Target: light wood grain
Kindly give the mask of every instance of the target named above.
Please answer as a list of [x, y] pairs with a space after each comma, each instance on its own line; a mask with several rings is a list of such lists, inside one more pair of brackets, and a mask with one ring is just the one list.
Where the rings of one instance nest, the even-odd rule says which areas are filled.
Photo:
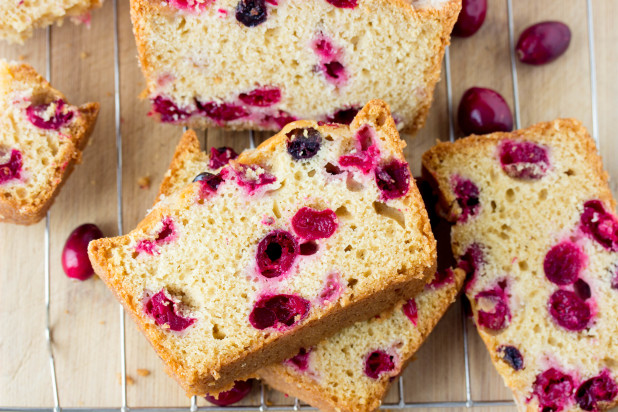
[[[108, 0], [103, 8], [94, 13], [91, 28], [69, 24], [52, 28], [52, 82], [75, 103], [97, 100], [103, 105], [91, 145], [85, 151], [84, 160], [64, 188], [51, 211], [51, 264], [53, 333], [61, 406], [119, 407], [121, 403], [119, 307], [101, 281], [74, 282], [67, 279], [60, 268], [60, 252], [67, 235], [75, 226], [89, 221], [99, 224], [108, 235], [117, 234], [116, 149], [114, 110], [113, 2]], [[30, 227], [0, 225], [0, 345], [0, 406], [53, 406], [44, 335], [44, 222]], [[543, 68], [517, 64], [522, 126], [557, 117], [576, 117], [592, 128], [590, 76], [585, 0], [513, 0], [516, 36], [529, 24], [548, 19], [565, 21], [574, 33], [571, 47], [559, 60]], [[126, 0], [118, 2], [120, 61], [120, 96], [122, 147], [122, 214], [125, 233], [136, 225], [152, 204], [158, 186], [183, 129], [155, 123], [148, 116], [148, 103], [137, 98], [145, 84], [138, 67]], [[466, 401], [461, 306], [457, 301], [434, 331], [404, 374], [406, 402]], [[513, 108], [512, 80], [509, 57], [506, 0], [490, 0], [486, 24], [474, 37], [452, 40], [451, 61], [454, 111], [464, 90], [475, 85], [498, 90]], [[597, 60], [600, 148], [607, 168], [615, 180], [618, 176], [618, 144], [614, 136], [614, 123], [618, 115], [618, 83], [614, 80], [618, 59], [618, 29], [613, 19], [618, 13], [618, 4], [612, 0], [593, 0], [595, 41]], [[129, 407], [189, 407], [190, 402], [175, 382], [164, 373], [158, 358], [128, 318], [126, 332], [127, 371], [133, 382], [127, 389]], [[471, 322], [467, 320], [473, 400], [509, 400], [510, 394], [490, 364], [489, 357]], [[408, 142], [405, 152], [415, 176], [420, 172], [420, 155], [438, 140], [448, 140], [448, 119], [445, 81], [438, 83], [435, 98], [426, 126], [416, 137], [402, 136]], [[45, 74], [45, 31], [40, 31], [22, 47], [0, 43], [0, 56], [14, 60], [21, 56]], [[205, 148], [229, 145], [239, 151], [249, 146], [249, 132], [227, 132], [213, 129], [199, 134]], [[267, 389], [266, 396], [268, 404], [293, 405], [293, 399]], [[242, 405], [259, 405], [259, 391], [257, 387]], [[140, 189], [137, 181], [148, 176], [152, 186]], [[398, 394], [395, 386], [385, 402], [398, 401]], [[271, 134], [255, 133], [256, 146]], [[148, 370], [149, 376], [142, 376], [137, 369]], [[478, 411], [488, 411], [496, 408], [474, 408]], [[208, 404], [202, 399], [198, 400], [200, 407]], [[612, 180], [615, 195], [618, 185]]]

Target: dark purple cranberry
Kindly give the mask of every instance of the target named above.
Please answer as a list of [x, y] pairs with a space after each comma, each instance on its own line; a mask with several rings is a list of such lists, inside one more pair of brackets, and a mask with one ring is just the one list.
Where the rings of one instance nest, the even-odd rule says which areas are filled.
[[564, 241], [552, 247], [546, 255], [544, 259], [543, 267], [547, 279], [556, 284], [562, 286], [571, 284], [576, 281], [586, 264], [586, 257], [583, 251], [574, 243], [570, 241]]
[[508, 304], [508, 298], [503, 288], [499, 286], [492, 289], [479, 292], [475, 297], [477, 309], [477, 319], [478, 325], [493, 330], [499, 330], [504, 328], [511, 317], [510, 310]]
[[310, 241], [300, 244], [299, 251], [300, 249], [300, 255], [307, 256], [313, 255], [313, 254], [317, 253], [318, 249], [318, 244], [314, 241]]
[[[6, 163], [0, 164], [0, 184], [1, 184], [7, 181], [20, 178], [23, 164], [22, 163], [22, 155], [20, 151], [12, 148], [9, 158]], [[4, 153], [0, 152], [0, 158], [4, 157]]]
[[484, 253], [480, 244], [476, 243], [472, 243], [466, 250], [464, 254], [459, 258], [457, 266], [466, 272], [465, 289], [468, 290], [470, 289], [474, 282], [477, 269], [484, 263]]
[[378, 379], [382, 373], [387, 373], [391, 371], [395, 368], [394, 357], [385, 352], [381, 350], [375, 350], [368, 355], [365, 361], [365, 366], [364, 371], [367, 376], [373, 379]]
[[[51, 103], [38, 105], [31, 105], [26, 110], [27, 116], [30, 122], [35, 126], [42, 129], [51, 130], [58, 130], [66, 124], [73, 118], [74, 114], [73, 110], [63, 110], [65, 103], [61, 98]], [[56, 106], [53, 114], [47, 114], [49, 108], [52, 104]]]
[[590, 287], [588, 283], [582, 279], [577, 279], [573, 285], [574, 290], [577, 295], [583, 300], [587, 300], [588, 299], [592, 296]]
[[254, 27], [265, 22], [267, 19], [267, 9], [265, 0], [240, 0], [238, 4], [237, 4], [235, 17], [239, 22], [248, 27]]
[[233, 388], [227, 391], [221, 392], [217, 396], [210, 395], [206, 395], [205, 398], [209, 403], [222, 407], [231, 405], [240, 401], [246, 397], [251, 391], [253, 386], [253, 380], [248, 380], [246, 381], [235, 381]]
[[453, 190], [458, 204], [462, 210], [462, 212], [458, 219], [461, 223], [465, 223], [469, 217], [475, 216], [478, 212], [480, 208], [479, 196], [480, 194], [479, 188], [470, 180], [456, 176], [453, 180]]
[[336, 7], [341, 8], [354, 8], [358, 6], [358, 0], [326, 0], [327, 2]]
[[267, 107], [273, 105], [277, 103], [281, 100], [281, 92], [279, 88], [275, 87], [262, 87], [247, 93], [243, 93], [239, 95], [240, 100], [244, 103], [251, 106]]
[[234, 104], [226, 103], [207, 102], [205, 103], [197, 102], [198, 111], [218, 123], [228, 122], [240, 119], [248, 115], [247, 111], [242, 107]]
[[584, 204], [584, 210], [580, 219], [582, 231], [600, 244], [606, 249], [613, 251], [618, 251], [618, 221], [615, 216], [607, 211], [600, 200], [590, 200]]
[[566, 290], [557, 290], [550, 296], [549, 303], [549, 311], [557, 324], [571, 331], [580, 331], [587, 328], [592, 316], [590, 308], [585, 301], [574, 292]]
[[187, 109], [182, 109], [177, 106], [171, 99], [161, 96], [157, 96], [152, 103], [152, 107], [153, 113], [159, 114], [161, 122], [169, 123], [173, 123], [185, 120], [191, 116], [191, 112]]
[[294, 215], [291, 221], [295, 233], [302, 238], [312, 240], [328, 238], [334, 234], [338, 226], [337, 217], [334, 211], [327, 209], [320, 211], [312, 209], [308, 207], [303, 207]]
[[432, 289], [437, 289], [441, 287], [454, 281], [454, 274], [451, 268], [448, 268], [441, 270], [435, 272], [433, 280], [428, 284], [427, 283], [427, 288]]
[[409, 300], [403, 305], [402, 310], [405, 316], [416, 326], [418, 321], [418, 311], [417, 304], [414, 298], [413, 298]]
[[360, 109], [359, 107], [352, 107], [338, 110], [332, 115], [327, 117], [327, 121], [329, 122], [341, 124], [350, 125], [356, 115]]
[[171, 242], [175, 236], [175, 232], [173, 220], [169, 217], [167, 217], [162, 220], [163, 227], [158, 233], [154, 240], [150, 240], [144, 239], [138, 242], [135, 250], [139, 253], [143, 252], [153, 255], [157, 250], [156, 245], [165, 244]]
[[256, 257], [257, 264], [260, 274], [267, 278], [271, 278], [278, 277], [286, 273], [292, 266], [299, 252], [299, 248], [298, 243], [294, 237], [288, 232], [282, 230], [278, 230], [270, 233], [261, 240], [258, 245]]
[[462, 0], [462, 8], [452, 32], [453, 35], [459, 37], [469, 37], [476, 33], [480, 28], [485, 20], [487, 9], [487, 0]]
[[298, 353], [293, 357], [284, 362], [293, 366], [297, 369], [302, 372], [307, 370], [309, 366], [309, 356], [312, 349], [306, 350], [305, 348], [301, 348]]
[[534, 65], [542, 65], [553, 61], [563, 54], [567, 49], [570, 43], [571, 37], [571, 32], [568, 26], [561, 22], [553, 21], [548, 21], [535, 24], [525, 29], [520, 36], [516, 46], [516, 53], [522, 63]]
[[524, 368], [524, 360], [522, 355], [520, 351], [516, 347], [512, 346], [502, 346], [498, 348], [498, 351], [503, 360], [512, 367], [513, 370], [518, 371]]
[[467, 90], [462, 97], [458, 109], [458, 120], [459, 126], [464, 134], [485, 134], [500, 131], [511, 131], [513, 128], [513, 118], [510, 110], [505, 100], [500, 94], [493, 90], [486, 88], [473, 87]]
[[411, 176], [407, 163], [395, 159], [384, 165], [377, 167], [375, 171], [375, 180], [377, 185], [381, 192], [384, 199], [393, 199], [405, 196], [409, 190]]
[[533, 180], [542, 178], [546, 173], [549, 167], [549, 160], [546, 148], [531, 142], [523, 141], [519, 141], [505, 140], [500, 144], [499, 151], [500, 160], [503, 171], [509, 176], [513, 178], [526, 179]]
[[287, 145], [287, 151], [294, 160], [308, 159], [314, 157], [319, 152], [321, 145], [322, 137], [319, 131], [313, 128], [304, 128], [302, 129], [294, 129], [286, 134], [288, 138]]
[[219, 186], [223, 181], [222, 177], [220, 175], [216, 175], [208, 172], [202, 172], [194, 178], [193, 182], [200, 182], [203, 194], [204, 195], [216, 192]]
[[575, 392], [575, 399], [580, 408], [586, 411], [598, 411], [598, 402], [612, 402], [618, 395], [618, 387], [607, 370], [599, 375], [583, 382]]
[[237, 158], [238, 154], [230, 147], [224, 147], [216, 148], [212, 147], [210, 156], [209, 165], [210, 169], [217, 169], [224, 166], [228, 164], [230, 160]]
[[145, 304], [145, 312], [154, 319], [157, 326], [164, 326], [174, 331], [181, 331], [192, 325], [197, 320], [194, 318], [187, 318], [178, 313], [179, 305], [175, 300], [167, 296], [165, 289], [163, 289], [151, 297]]
[[274, 295], [261, 298], [255, 305], [249, 317], [250, 323], [257, 329], [262, 330], [271, 327], [291, 327], [305, 317], [309, 311], [311, 306], [309, 301], [299, 296], [282, 294], [280, 295]]
[[543, 412], [558, 411], [562, 410], [565, 404], [568, 403], [574, 389], [574, 382], [572, 377], [554, 368], [550, 368], [537, 376], [533, 385], [533, 395], [537, 397], [540, 408]]
[[103, 234], [99, 228], [93, 224], [83, 224], [73, 230], [67, 239], [62, 252], [62, 265], [65, 273], [68, 277], [80, 280], [86, 280], [92, 276], [94, 272], [88, 256], [88, 245], [90, 241], [102, 238]]

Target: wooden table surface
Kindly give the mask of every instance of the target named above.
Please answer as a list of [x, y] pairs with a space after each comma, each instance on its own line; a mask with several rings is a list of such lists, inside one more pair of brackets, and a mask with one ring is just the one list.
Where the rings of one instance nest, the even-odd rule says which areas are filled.
[[[66, 237], [75, 226], [94, 221], [109, 236], [118, 234], [120, 216], [124, 232], [133, 228], [149, 208], [182, 131], [179, 127], [158, 124], [147, 117], [148, 103], [137, 98], [145, 85], [137, 64], [135, 46], [130, 24], [128, 0], [117, 0], [119, 75], [119, 122], [115, 117], [114, 0], [106, 0], [103, 8], [92, 13], [91, 28], [69, 24], [52, 28], [50, 47], [51, 83], [66, 94], [74, 105], [96, 100], [101, 103], [100, 117], [89, 146], [84, 153], [82, 165], [78, 166], [52, 207], [49, 222], [50, 235], [51, 321], [60, 405], [64, 407], [118, 407], [122, 404], [120, 379], [121, 334], [119, 305], [99, 279], [77, 282], [64, 276], [59, 257]], [[0, 407], [54, 406], [45, 335], [45, 221], [28, 227], [0, 223]], [[592, 131], [593, 124], [586, 0], [513, 0], [513, 17], [516, 36], [528, 25], [545, 20], [561, 20], [573, 30], [570, 48], [559, 60], [542, 68], [516, 64], [522, 126], [559, 117], [577, 117]], [[513, 92], [510, 62], [506, 0], [490, 0], [486, 22], [479, 32], [469, 39], [454, 39], [450, 51], [452, 93], [455, 110], [462, 93], [471, 86], [490, 87], [500, 92], [513, 108]], [[404, 374], [405, 402], [466, 401], [466, 392], [461, 309], [459, 302], [451, 308]], [[618, 73], [618, 3], [614, 0], [591, 0], [593, 12], [592, 30], [596, 52], [598, 96], [598, 138], [605, 165], [613, 179], [612, 188], [616, 194], [618, 142], [613, 124], [618, 118], [618, 83], [611, 73]], [[155, 354], [133, 324], [127, 318], [126, 335], [127, 403], [131, 407], [189, 407], [190, 401], [174, 381], [165, 374]], [[472, 324], [467, 320], [472, 400], [509, 400], [511, 396], [492, 366]], [[420, 155], [438, 139], [449, 140], [446, 82], [444, 72], [435, 92], [435, 100], [425, 127], [415, 138], [407, 136], [406, 154], [415, 175], [420, 171]], [[47, 41], [45, 29], [40, 31], [22, 47], [0, 43], [0, 57], [27, 61], [43, 74], [47, 71]], [[227, 145], [239, 150], [249, 147], [249, 133], [212, 130], [201, 133], [205, 147]], [[268, 404], [293, 405], [293, 400], [273, 391], [266, 391]], [[117, 189], [118, 148], [122, 155], [120, 198]], [[259, 404], [259, 389], [246, 402], [247, 406]], [[139, 188], [139, 178], [150, 177], [151, 188]], [[385, 402], [397, 402], [398, 394], [394, 389]], [[257, 144], [268, 135], [256, 133]], [[204, 406], [208, 403], [199, 398], [198, 405]], [[479, 411], [496, 408], [474, 408]]]

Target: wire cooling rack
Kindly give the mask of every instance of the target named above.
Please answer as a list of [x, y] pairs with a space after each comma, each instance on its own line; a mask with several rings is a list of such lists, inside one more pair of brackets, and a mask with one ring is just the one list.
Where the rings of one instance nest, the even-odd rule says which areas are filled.
[[[53, 343], [51, 335], [50, 308], [51, 301], [50, 290], [50, 216], [47, 212], [44, 237], [45, 259], [44, 266], [45, 288], [45, 334], [54, 405], [52, 408], [0, 407], [0, 411], [92, 411], [96, 412], [157, 411], [165, 412], [184, 411], [233, 411], [237, 410], [252, 411], [316, 410], [295, 398], [293, 406], [270, 405], [266, 403], [264, 383], [260, 385], [260, 404], [255, 406], [233, 406], [229, 407], [205, 406], [198, 406], [196, 396], [192, 397], [189, 404], [184, 407], [147, 408], [131, 407], [127, 404], [127, 395], [125, 325], [125, 314], [123, 308], [119, 307], [120, 335], [121, 395], [122, 405], [115, 408], [61, 407], [54, 356]], [[512, 401], [485, 401], [472, 399], [472, 392], [470, 370], [470, 359], [468, 345], [467, 320], [462, 310], [463, 347], [465, 374], [465, 401], [441, 402], [420, 402], [406, 403], [405, 399], [403, 375], [397, 381], [398, 402], [382, 404], [381, 409], [448, 408], [498, 407], [515, 405]], [[113, 0], [113, 10], [114, 78], [115, 94], [114, 98], [117, 169], [116, 177], [117, 189], [117, 229], [119, 234], [123, 234], [122, 151], [120, 96], [119, 44], [118, 15], [118, 0]], [[586, 0], [592, 119], [592, 135], [599, 149], [596, 71], [592, 0]], [[510, 61], [514, 106], [515, 128], [521, 128], [518, 82], [514, 44], [514, 29], [512, 0], [507, 0], [508, 29], [510, 52]], [[445, 52], [443, 69], [446, 82], [450, 142], [455, 140], [450, 58], [448, 47]], [[46, 39], [46, 77], [51, 79], [51, 29], [48, 27]], [[248, 144], [251, 149], [255, 147], [254, 134], [251, 130], [248, 134]]]

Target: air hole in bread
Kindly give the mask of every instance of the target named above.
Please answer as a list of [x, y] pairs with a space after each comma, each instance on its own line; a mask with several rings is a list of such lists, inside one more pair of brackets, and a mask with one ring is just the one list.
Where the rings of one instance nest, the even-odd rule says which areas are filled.
[[573, 169], [569, 169], [564, 173], [568, 176], [573, 176], [575, 175], [575, 171]]
[[307, 173], [308, 177], [313, 177], [316, 173], [317, 172], [313, 169], [314, 170], [311, 170]]
[[356, 253], [357, 258], [363, 260], [365, 257], [365, 251], [363, 250], [358, 250]]
[[327, 135], [323, 138], [328, 141], [332, 141], [334, 140], [332, 136], [328, 135]]
[[351, 214], [346, 207], [346, 206], [343, 205], [341, 206], [335, 210], [335, 213], [338, 218], [338, 219], [343, 220], [349, 219], [353, 216]]
[[547, 198], [548, 193], [547, 189], [542, 189], [539, 193], [539, 199], [542, 200], [546, 200]]
[[528, 263], [525, 261], [521, 261], [518, 263], [519, 269], [523, 271], [527, 271], [529, 267], [528, 268]]
[[272, 209], [273, 213], [277, 219], [281, 218], [281, 213], [277, 202], [274, 202], [273, 205]]
[[384, 203], [375, 201], [373, 204], [374, 209], [377, 214], [393, 220], [399, 224], [404, 230], [406, 226], [404, 214], [399, 210], [395, 208], [389, 206]]
[[326, 164], [325, 167], [326, 172], [333, 175], [337, 175], [342, 173], [342, 170], [337, 166], [329, 162], [329, 163]]
[[354, 287], [358, 282], [359, 281], [355, 278], [349, 278], [347, 284], [348, 288], [353, 289]]
[[497, 206], [496, 202], [492, 200], [490, 203], [491, 208], [492, 212], [495, 212], [497, 208]]
[[346, 180], [346, 186], [349, 191], [354, 192], [358, 192], [362, 190], [363, 189], [363, 185], [355, 180], [354, 179], [351, 175], [348, 175], [347, 179]]
[[353, 249], [351, 245], [347, 245], [345, 249], [344, 248], [344, 252], [349, 252]]
[[214, 338], [218, 340], [222, 340], [225, 339], [226, 335], [222, 332], [219, 330], [219, 326], [216, 324], [215, 324], [212, 329], [212, 333]]
[[512, 202], [515, 200], [515, 193], [513, 189], [511, 188], [509, 188], [506, 192], [506, 197], [507, 201]]
[[378, 127], [382, 127], [386, 122], [387, 117], [384, 112], [381, 112], [376, 119], [376, 124]]

